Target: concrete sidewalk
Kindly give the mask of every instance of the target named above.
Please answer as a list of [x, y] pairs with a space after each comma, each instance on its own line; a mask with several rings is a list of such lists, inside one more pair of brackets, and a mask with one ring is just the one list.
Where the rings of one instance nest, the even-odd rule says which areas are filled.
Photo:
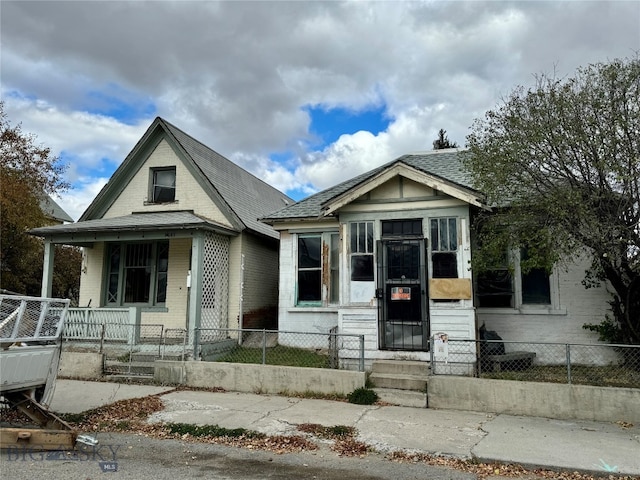
[[362, 406], [342, 402], [229, 392], [175, 391], [168, 387], [65, 380], [58, 380], [51, 407], [52, 412], [77, 413], [119, 400], [162, 393], [166, 410], [154, 414], [148, 421], [219, 425], [228, 428], [243, 428], [259, 431], [269, 435], [296, 434], [298, 424], [314, 423], [326, 426], [346, 425], [357, 428], [358, 439], [382, 452], [404, 450], [507, 463], [516, 463], [528, 467], [542, 467], [603, 473], [608, 471], [626, 475], [640, 476], [640, 427], [585, 421], [560, 421], [551, 419], [487, 414], [474, 412], [391, 406]]

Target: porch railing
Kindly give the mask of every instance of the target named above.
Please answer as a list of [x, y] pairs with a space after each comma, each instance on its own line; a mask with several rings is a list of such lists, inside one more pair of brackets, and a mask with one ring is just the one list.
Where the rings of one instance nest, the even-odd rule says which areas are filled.
[[140, 332], [130, 326], [140, 325], [140, 309], [135, 307], [127, 308], [69, 308], [63, 336], [64, 340], [75, 340], [96, 341], [107, 339], [111, 341], [129, 342], [136, 342]]

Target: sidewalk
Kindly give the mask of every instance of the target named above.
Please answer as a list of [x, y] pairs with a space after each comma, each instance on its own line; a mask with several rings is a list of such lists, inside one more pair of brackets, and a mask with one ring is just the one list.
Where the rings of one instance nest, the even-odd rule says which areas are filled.
[[[229, 392], [176, 391], [162, 395], [166, 410], [154, 414], [149, 421], [218, 425], [227, 428], [243, 428], [259, 431], [269, 435], [294, 434], [298, 424], [315, 423], [327, 426], [345, 425], [357, 428], [358, 439], [382, 452], [404, 450], [468, 458], [475, 457], [482, 461], [495, 461], [520, 464], [527, 467], [542, 467], [603, 473], [609, 471], [626, 475], [640, 476], [640, 426], [625, 427], [617, 424], [581, 421], [568, 421], [462, 411], [390, 406], [363, 406], [342, 402]], [[60, 413], [77, 413], [122, 399], [134, 398], [172, 391], [170, 387], [64, 380], [58, 380], [51, 407], [52, 411]]]

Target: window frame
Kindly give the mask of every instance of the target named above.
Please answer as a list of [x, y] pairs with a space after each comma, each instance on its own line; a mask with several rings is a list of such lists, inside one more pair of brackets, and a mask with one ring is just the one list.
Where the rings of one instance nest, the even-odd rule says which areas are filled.
[[[296, 235], [295, 246], [295, 290], [294, 305], [297, 307], [320, 307], [340, 304], [340, 235], [338, 231], [329, 231], [327, 232], [318, 232], [300, 233]], [[320, 253], [319, 266], [300, 267], [300, 251], [301, 239], [306, 238], [315, 238], [319, 239], [319, 247]], [[318, 272], [320, 285], [319, 299], [307, 300], [300, 299], [300, 271], [305, 272]]]
[[[374, 222], [366, 220], [360, 221], [349, 222], [349, 262], [350, 268], [349, 273], [351, 281], [371, 282], [375, 281], [374, 251], [375, 239]], [[360, 259], [364, 260], [365, 267], [368, 272], [355, 275], [355, 265]]]
[[485, 312], [498, 313], [515, 313], [513, 312], [536, 314], [565, 314], [566, 312], [560, 305], [557, 268], [554, 266], [552, 272], [547, 275], [549, 296], [549, 303], [536, 303], [524, 301], [524, 290], [523, 273], [520, 265], [521, 257], [521, 253], [519, 249], [513, 249], [508, 252], [507, 258], [510, 266], [500, 267], [494, 270], [499, 271], [509, 270], [511, 278], [511, 301], [509, 306], [479, 306], [477, 277], [474, 277], [474, 304], [479, 309]]
[[[148, 196], [149, 200], [147, 203], [152, 204], [159, 204], [176, 203], [176, 193], [177, 174], [175, 166], [166, 166], [164, 167], [150, 167], [149, 186], [149, 192]], [[156, 200], [156, 187], [168, 189], [173, 188], [173, 194], [171, 200], [160, 201]], [[171, 186], [161, 185], [157, 183], [157, 175], [163, 172], [169, 172], [173, 173], [173, 185]]]
[[[123, 242], [109, 242], [106, 247], [105, 268], [103, 277], [104, 289], [103, 301], [105, 306], [131, 306], [164, 307], [166, 303], [166, 297], [168, 280], [170, 244], [168, 240], [157, 240], [159, 241]], [[126, 301], [127, 291], [127, 276], [129, 271], [135, 269], [149, 269], [148, 300], [139, 302], [133, 301]], [[129, 247], [138, 247], [149, 245], [151, 250], [149, 257], [150, 261], [147, 265], [132, 266], [127, 264], [127, 259], [129, 252]], [[116, 250], [118, 256], [117, 263], [112, 261], [113, 254]]]
[[[458, 265], [459, 257], [459, 249], [460, 235], [459, 218], [456, 216], [442, 216], [440, 217], [429, 217], [430, 270], [430, 275], [432, 279], [447, 278], [460, 278], [460, 270]], [[456, 271], [450, 270], [454, 273], [440, 274], [436, 264], [436, 258], [445, 258], [453, 256], [453, 261], [449, 267], [450, 269], [452, 264]], [[443, 236], [442, 220], [446, 228], [446, 240], [443, 244]], [[450, 233], [452, 224], [455, 228], [455, 235], [453, 239]], [[434, 222], [436, 222], [436, 228], [434, 232]]]

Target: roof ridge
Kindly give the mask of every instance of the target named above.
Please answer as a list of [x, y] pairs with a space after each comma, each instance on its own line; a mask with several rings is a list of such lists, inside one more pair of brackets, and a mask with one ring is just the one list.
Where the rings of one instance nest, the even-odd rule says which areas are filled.
[[[233, 161], [212, 148], [200, 140], [189, 134], [180, 128], [176, 126], [162, 117], [157, 118], [166, 126], [179, 132], [201, 146], [223, 159], [243, 174], [251, 177], [273, 190], [278, 192], [283, 195], [289, 200], [294, 201], [288, 195], [271, 185], [256, 175], [242, 167]], [[181, 143], [171, 132], [177, 142], [187, 151], [187, 147]]]

